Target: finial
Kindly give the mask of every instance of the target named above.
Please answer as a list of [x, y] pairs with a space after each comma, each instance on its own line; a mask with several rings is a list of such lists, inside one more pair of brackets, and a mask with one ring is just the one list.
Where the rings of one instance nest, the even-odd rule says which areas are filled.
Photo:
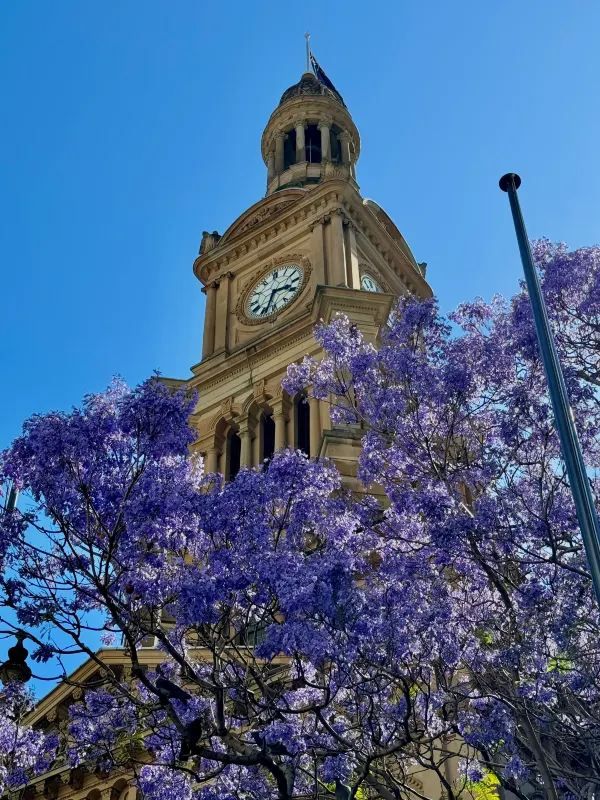
[[306, 71], [307, 73], [311, 71], [310, 68], [310, 33], [305, 33], [306, 45]]
[[500, 178], [499, 182], [499, 186], [503, 192], [507, 192], [514, 186], [515, 190], [519, 188], [521, 184], [521, 179], [519, 175], [515, 173], [507, 173]]

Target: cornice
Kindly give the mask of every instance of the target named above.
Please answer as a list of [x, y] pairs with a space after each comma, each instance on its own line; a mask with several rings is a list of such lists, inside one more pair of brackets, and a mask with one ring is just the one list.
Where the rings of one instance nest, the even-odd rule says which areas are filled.
[[200, 363], [196, 369], [194, 377], [190, 378], [189, 383], [190, 387], [201, 389], [202, 393], [206, 393], [212, 388], [230, 380], [238, 375], [247, 373], [279, 353], [288, 351], [300, 341], [315, 342], [311, 349], [319, 349], [313, 338], [313, 323], [308, 307], [301, 314], [286, 325], [286, 330], [281, 332], [281, 338], [276, 337], [277, 329], [265, 332], [261, 337], [245, 344], [230, 352], [227, 359], [211, 365], [210, 360]]
[[327, 286], [319, 285], [316, 290], [311, 311], [314, 325], [322, 319], [328, 324], [333, 313], [338, 312], [346, 313], [350, 316], [353, 314], [364, 317], [365, 314], [371, 316], [375, 325], [380, 326], [385, 323], [395, 298], [393, 294], [374, 292], [367, 292], [349, 287]]
[[[123, 648], [104, 648], [97, 651], [94, 658], [89, 658], [48, 694], [38, 702], [27, 717], [27, 725], [34, 725], [38, 723], [67, 700], [78, 699], [73, 697], [96, 673], [100, 673], [104, 669], [116, 666], [125, 666], [130, 663], [128, 656]], [[137, 655], [140, 662], [149, 664], [157, 663], [165, 657], [162, 653], [151, 648], [139, 650]]]
[[343, 199], [342, 204], [343, 211], [347, 214], [350, 220], [375, 249], [413, 295], [429, 297], [433, 294], [430, 286], [399, 245], [372, 213], [362, 202], [362, 198], [356, 193], [361, 202], [353, 202]]
[[[280, 213], [268, 218], [263, 224], [243, 233], [196, 260], [194, 268], [198, 278], [204, 283], [221, 277], [221, 273], [240, 258], [254, 251], [258, 252], [287, 230], [305, 221], [314, 225], [315, 221], [327, 222], [327, 214], [334, 212], [342, 213], [348, 222], [360, 231], [410, 291], [420, 296], [430, 297], [432, 293], [430, 286], [399, 245], [363, 201], [359, 192], [346, 181], [337, 178], [333, 178], [317, 185], [307, 192], [289, 207], [283, 208]], [[267, 201], [277, 195], [270, 195]], [[260, 208], [255, 204], [254, 209]]]
[[[194, 263], [194, 273], [203, 284], [219, 279], [222, 272], [227, 270], [230, 265], [252, 252], [259, 252], [285, 231], [324, 212], [330, 204], [339, 204], [348, 190], [353, 192], [360, 198], [358, 192], [346, 181], [334, 177], [317, 185], [309, 190], [295, 190], [304, 192], [304, 196], [299, 196], [298, 201], [283, 208], [280, 212], [268, 217], [265, 222], [234, 236], [206, 254], [197, 258]], [[227, 230], [233, 229], [248, 212], [244, 213]], [[260, 202], [268, 203], [277, 197], [276, 193]], [[259, 202], [251, 208], [255, 211], [261, 207]]]

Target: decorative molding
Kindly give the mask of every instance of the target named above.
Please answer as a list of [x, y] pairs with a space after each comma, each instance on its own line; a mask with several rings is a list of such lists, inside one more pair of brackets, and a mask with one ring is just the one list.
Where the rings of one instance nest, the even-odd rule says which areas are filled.
[[[191, 382], [201, 385], [202, 389], [205, 393], [210, 389], [228, 381], [233, 377], [239, 375], [257, 367], [266, 361], [270, 360], [272, 356], [285, 351], [299, 342], [304, 340], [309, 346], [311, 352], [318, 352], [319, 348], [312, 336], [314, 325], [307, 314], [303, 314], [309, 323], [308, 327], [304, 327], [295, 337], [285, 339], [278, 347], [271, 346], [247, 359], [240, 362], [234, 367], [230, 366], [227, 371], [223, 370], [213, 377], [200, 379], [199, 383], [194, 377]], [[281, 374], [283, 379], [284, 370]]]
[[[221, 271], [225, 265], [236, 258], [235, 252], [241, 255], [244, 247], [247, 251], [258, 248], [258, 239], [254, 236], [241, 242], [237, 241], [236, 221], [223, 235], [220, 241], [218, 250], [205, 256], [199, 256], [194, 263], [194, 270], [197, 276], [206, 284], [211, 278], [218, 278]], [[322, 195], [294, 210], [294, 222], [288, 217], [280, 222], [288, 226], [309, 218], [319, 208], [325, 209], [331, 202], [339, 204], [343, 195], [340, 188], [329, 188]], [[295, 197], [290, 197], [291, 205], [304, 200], [310, 192], [306, 189], [291, 188], [282, 191], [297, 193]], [[254, 229], [250, 228], [244, 231], [245, 236]], [[319, 184], [317, 188], [321, 192], [324, 184]], [[242, 225], [245, 218], [243, 214], [239, 221]], [[230, 237], [236, 242], [235, 247], [233, 242], [229, 242]], [[335, 179], [333, 177], [330, 182], [334, 183]], [[268, 199], [276, 197], [272, 194]], [[283, 202], [284, 198], [276, 198]], [[269, 221], [268, 216], [265, 221]]]
[[[306, 255], [294, 253], [284, 253], [270, 259], [257, 270], [245, 281], [240, 290], [238, 301], [235, 308], [235, 313], [239, 321], [247, 325], [253, 326], [274, 321], [278, 316], [286, 311], [299, 299], [307, 285], [312, 269], [310, 261]], [[297, 264], [302, 267], [302, 282], [296, 295], [291, 303], [265, 317], [257, 318], [248, 316], [245, 311], [248, 298], [253, 287], [267, 274], [273, 269], [287, 264]]]
[[259, 207], [254, 213], [250, 213], [247, 217], [242, 216], [240, 223], [234, 223], [228, 231], [226, 231], [222, 238], [223, 243], [261, 224], [273, 216], [279, 213], [287, 207], [299, 201], [299, 196], [295, 195], [276, 199]]

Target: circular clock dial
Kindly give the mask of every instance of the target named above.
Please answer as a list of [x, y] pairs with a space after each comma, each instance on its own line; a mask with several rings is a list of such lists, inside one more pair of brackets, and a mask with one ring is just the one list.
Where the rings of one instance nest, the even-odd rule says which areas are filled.
[[250, 316], [256, 318], [267, 317], [282, 309], [290, 303], [300, 291], [303, 283], [303, 268], [296, 264], [291, 264], [273, 268], [251, 290], [246, 303], [246, 313]]
[[361, 288], [366, 291], [375, 292], [383, 292], [383, 289], [373, 277], [367, 273], [363, 273], [361, 277]]

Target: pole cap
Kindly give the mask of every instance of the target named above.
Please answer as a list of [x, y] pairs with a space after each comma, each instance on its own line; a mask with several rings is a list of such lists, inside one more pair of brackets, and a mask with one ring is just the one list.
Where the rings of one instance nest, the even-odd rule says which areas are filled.
[[502, 191], [508, 192], [512, 185], [514, 180], [514, 186], [517, 190], [520, 186], [522, 181], [519, 175], [515, 173], [507, 173], [500, 178], [499, 182], [499, 186]]

